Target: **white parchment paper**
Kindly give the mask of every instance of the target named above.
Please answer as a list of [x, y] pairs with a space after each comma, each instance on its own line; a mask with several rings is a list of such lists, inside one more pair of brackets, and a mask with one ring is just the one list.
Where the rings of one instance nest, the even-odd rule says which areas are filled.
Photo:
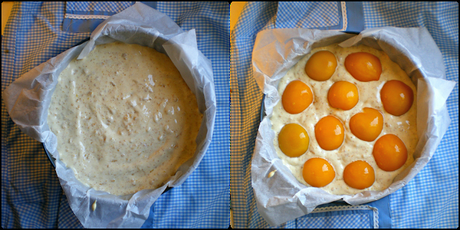
[[[151, 206], [167, 187], [173, 187], [180, 186], [195, 169], [203, 157], [211, 141], [216, 113], [216, 100], [211, 63], [198, 49], [194, 30], [185, 32], [166, 15], [142, 3], [137, 3], [118, 14], [114, 15], [99, 25], [91, 35], [90, 40], [66, 51], [33, 69], [16, 80], [5, 90], [3, 96], [8, 111], [13, 121], [19, 126], [22, 131], [38, 141], [42, 142], [56, 160], [56, 171], [71, 208], [77, 217], [85, 228], [114, 227], [140, 227], [148, 217]], [[87, 187], [76, 179], [72, 170], [67, 168], [59, 159], [59, 155], [56, 149], [57, 143], [57, 137], [50, 131], [47, 121], [48, 109], [59, 75], [74, 58], [83, 59], [96, 45], [108, 43], [115, 41], [137, 44], [150, 47], [168, 55], [180, 72], [189, 87], [196, 96], [199, 109], [203, 116], [202, 124], [196, 140], [197, 148], [195, 155], [181, 166], [173, 177], [164, 185], [158, 189], [142, 190], [132, 195], [116, 196]], [[92, 211], [92, 205], [96, 200], [96, 210]]]
[[[364, 30], [359, 35], [347, 34], [337, 31], [330, 31], [303, 29], [277, 29], [261, 31], [257, 36], [254, 46], [252, 60], [254, 76], [260, 88], [265, 95], [264, 106], [266, 116], [262, 119], [257, 135], [251, 170], [252, 185], [256, 200], [258, 211], [269, 224], [276, 226], [312, 212], [316, 206], [335, 201], [341, 200], [352, 205], [357, 205], [377, 200], [394, 192], [405, 185], [425, 166], [432, 156], [450, 124], [450, 120], [445, 103], [449, 95], [455, 86], [455, 82], [445, 80], [445, 70], [442, 55], [426, 28], [406, 28], [384, 27]], [[405, 170], [396, 177], [390, 187], [383, 191], [367, 191], [352, 195], [332, 195], [319, 188], [307, 187], [299, 182], [277, 156], [273, 143], [275, 134], [271, 127], [270, 119], [273, 108], [280, 99], [277, 89], [279, 81], [286, 73], [292, 67], [305, 55], [315, 48], [329, 45], [337, 42], [341, 47], [348, 47], [361, 44], [383, 51], [406, 72], [417, 88], [417, 131], [419, 139], [414, 155], [415, 161]], [[268, 176], [273, 170], [277, 170], [272, 177]]]

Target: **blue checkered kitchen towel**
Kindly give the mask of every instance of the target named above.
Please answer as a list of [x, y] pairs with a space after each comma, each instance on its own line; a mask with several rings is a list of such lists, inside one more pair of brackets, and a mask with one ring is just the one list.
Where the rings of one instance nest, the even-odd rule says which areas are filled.
[[[149, 216], [142, 227], [149, 228], [228, 228], [230, 220], [229, 205], [229, 151], [230, 146], [229, 121], [229, 52], [230, 48], [229, 33], [229, 5], [225, 2], [142, 2], [166, 14], [184, 30], [196, 29], [198, 48], [212, 63], [217, 104], [217, 116], [211, 144], [199, 166], [181, 186], [167, 191], [152, 205]], [[15, 2], [2, 39], [2, 52], [1, 87], [2, 93], [8, 85], [20, 76], [36, 66], [72, 47], [88, 40], [92, 30], [104, 20], [134, 4], [136, 2]], [[1, 116], [1, 133], [2, 207], [1, 228], [83, 228], [70, 209], [67, 199], [61, 188], [54, 169], [48, 160], [41, 144], [21, 132], [9, 117], [2, 99]]]
[[458, 228], [458, 61], [458, 2], [452, 2], [268, 2], [249, 2], [244, 8], [231, 35], [231, 67], [230, 76], [231, 98], [230, 120], [231, 146], [231, 164], [230, 168], [231, 178], [231, 206], [233, 214], [233, 227], [238, 228], [266, 228], [270, 226], [258, 213], [252, 188], [250, 175], [251, 161], [260, 120], [260, 113], [263, 96], [252, 74], [251, 56], [257, 34], [260, 30], [279, 28], [302, 28], [358, 32], [364, 29], [387, 26], [402, 27], [426, 27], [439, 47], [444, 59], [447, 79], [457, 82], [446, 103], [451, 120], [451, 124], [431, 160], [409, 184], [389, 196], [377, 201], [355, 207], [345, 204], [335, 203], [318, 206], [312, 213], [278, 226], [282, 228], [437, 228]]

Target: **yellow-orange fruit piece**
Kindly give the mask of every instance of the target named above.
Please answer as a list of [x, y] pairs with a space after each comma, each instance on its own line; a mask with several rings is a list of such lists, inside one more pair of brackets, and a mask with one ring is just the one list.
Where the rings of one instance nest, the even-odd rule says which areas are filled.
[[335, 55], [329, 51], [318, 51], [310, 57], [305, 66], [305, 71], [308, 76], [312, 79], [318, 81], [325, 81], [331, 78], [335, 71], [337, 66], [337, 61]]
[[335, 177], [335, 172], [333, 168], [329, 162], [324, 159], [320, 158], [311, 158], [304, 163], [303, 172], [303, 177], [306, 182], [311, 186], [316, 187], [323, 187], [327, 185], [332, 182]]
[[278, 141], [279, 147], [284, 154], [290, 157], [298, 157], [305, 153], [308, 149], [309, 143], [309, 137], [305, 129], [298, 124], [292, 123], [291, 124], [287, 124], [283, 127], [278, 135]]
[[372, 54], [365, 52], [358, 52], [350, 54], [346, 57], [344, 64], [347, 70], [354, 78], [362, 82], [377, 81], [379, 80], [382, 70], [381, 63], [378, 57]]
[[370, 142], [375, 140], [380, 134], [383, 128], [383, 116], [378, 110], [370, 108], [363, 108], [363, 112], [358, 113], [351, 117], [349, 124], [351, 132], [357, 137], [362, 140]]
[[321, 148], [325, 150], [333, 150], [338, 148], [342, 145], [344, 138], [344, 129], [342, 124], [339, 119], [333, 116], [327, 116], [319, 120], [315, 127], [315, 136], [318, 143]]
[[351, 109], [358, 103], [359, 99], [358, 91], [357, 87], [353, 84], [349, 82], [345, 81], [338, 81], [333, 84], [330, 88], [328, 92], [328, 101], [331, 107], [344, 110], [349, 110]]
[[373, 168], [367, 162], [360, 160], [351, 163], [346, 166], [343, 172], [343, 178], [345, 183], [349, 186], [356, 189], [364, 189], [370, 187], [374, 183], [375, 179], [375, 173]]
[[282, 99], [282, 104], [285, 111], [291, 114], [297, 114], [303, 111], [312, 103], [313, 99], [313, 95], [311, 90], [309, 86], [299, 80], [294, 80], [287, 85], [283, 92]]
[[381, 137], [375, 142], [373, 150], [373, 155], [376, 162], [379, 168], [385, 171], [393, 171], [398, 169], [402, 167], [405, 163], [407, 159], [407, 150], [405, 145], [401, 139], [395, 135], [391, 134], [388, 134]]
[[412, 89], [404, 83], [398, 80], [392, 80], [385, 83], [380, 92], [380, 97], [385, 110], [389, 113], [395, 116], [399, 116], [405, 114], [411, 107], [413, 103], [414, 97]]

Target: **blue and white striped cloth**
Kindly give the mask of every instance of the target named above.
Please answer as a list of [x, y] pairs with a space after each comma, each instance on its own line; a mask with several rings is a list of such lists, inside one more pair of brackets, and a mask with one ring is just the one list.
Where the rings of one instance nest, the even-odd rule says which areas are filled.
[[[149, 216], [142, 228], [228, 228], [230, 221], [229, 182], [230, 141], [229, 126], [229, 53], [230, 49], [229, 32], [229, 6], [227, 2], [142, 2], [167, 15], [185, 31], [192, 29], [196, 30], [198, 48], [212, 63], [217, 104], [217, 111], [215, 127], [212, 138], [212, 142], [199, 166], [181, 186], [167, 191], [152, 205]], [[122, 11], [136, 2], [15, 2], [2, 39], [2, 50], [1, 88], [2, 93], [8, 85], [20, 76], [40, 64], [74, 46], [88, 40], [92, 30], [106, 18]], [[9, 116], [2, 99], [1, 116], [1, 135], [2, 205], [1, 228], [83, 228], [71, 210], [60, 185], [54, 169], [48, 160], [41, 143], [34, 140], [20, 131]]]
[[[276, 227], [287, 228], [443, 228], [458, 228], [458, 62], [458, 2], [365, 2], [361, 3], [351, 2], [249, 2], [244, 8], [231, 35], [231, 66], [230, 77], [231, 97], [230, 122], [231, 144], [231, 198], [234, 228], [271, 228], [258, 212], [252, 188], [250, 175], [251, 161], [260, 120], [260, 114], [263, 96], [252, 74], [251, 58], [256, 36], [260, 30], [279, 28], [299, 28], [337, 30], [351, 32], [358, 32], [364, 29], [387, 26], [400, 27], [426, 27], [442, 52], [446, 69], [446, 79], [457, 82], [446, 103], [451, 120], [451, 124], [431, 160], [409, 184], [387, 197], [364, 205], [356, 209], [351, 209], [349, 205], [337, 203], [318, 206], [314, 212]], [[426, 58], [430, 58], [428, 53]]]

